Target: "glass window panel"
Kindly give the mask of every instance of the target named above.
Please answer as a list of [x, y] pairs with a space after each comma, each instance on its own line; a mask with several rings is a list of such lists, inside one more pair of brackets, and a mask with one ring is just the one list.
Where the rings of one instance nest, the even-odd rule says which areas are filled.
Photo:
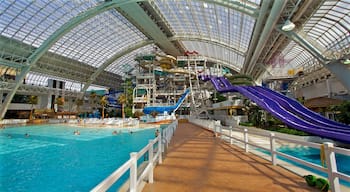
[[59, 0], [55, 1], [39, 0], [34, 1], [0, 1], [0, 22], [6, 27], [0, 28], [0, 34], [26, 43], [36, 47], [39, 47], [52, 33], [58, 29], [65, 23], [80, 13], [96, 5], [96, 1], [73, 1]]
[[[244, 57], [231, 50], [229, 50], [225, 48], [215, 44], [201, 42], [195, 41], [182, 41], [183, 44], [188, 51], [197, 51], [200, 55], [217, 60], [221, 60], [225, 62], [231, 66], [234, 69], [238, 71], [242, 68], [244, 61]], [[225, 57], [223, 57], [223, 54], [225, 54]]]
[[[317, 41], [323, 46], [327, 49], [338, 49], [338, 51], [342, 51], [346, 46], [339, 46], [338, 44], [342, 42], [349, 34], [347, 30], [350, 28], [350, 25], [344, 24], [344, 23], [348, 22], [349, 18], [349, 14], [350, 2], [347, 0], [331, 1], [333, 0], [325, 0], [318, 10], [316, 10], [315, 14], [311, 16], [310, 20], [304, 25], [304, 30]], [[344, 28], [344, 32], [342, 28]]]
[[158, 0], [154, 3], [169, 23], [177, 36], [195, 36], [201, 38], [201, 37], [218, 41], [221, 41], [234, 47], [243, 52], [247, 51], [252, 34], [255, 23], [255, 19], [240, 12], [218, 5], [200, 1], [178, 1], [172, 0], [168, 1]]
[[50, 51], [56, 53], [66, 56], [73, 59], [98, 68], [104, 62], [118, 52], [122, 50], [130, 45], [141, 41], [147, 39], [139, 30], [127, 21], [124, 17], [114, 10], [110, 10], [110, 11], [102, 13], [79, 25], [63, 37], [51, 47]]

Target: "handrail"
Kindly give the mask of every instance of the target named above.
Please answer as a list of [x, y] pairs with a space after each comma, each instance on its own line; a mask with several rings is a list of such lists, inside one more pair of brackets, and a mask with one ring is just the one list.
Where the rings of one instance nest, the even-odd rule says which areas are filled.
[[[166, 128], [154, 139], [149, 140], [149, 143], [142, 149], [138, 152], [134, 152], [130, 153], [130, 159], [123, 164], [122, 166], [117, 169], [110, 175], [90, 191], [95, 192], [99, 192], [106, 191], [119, 179], [130, 169], [129, 186], [129, 192], [136, 192], [138, 187], [144, 179], [148, 177], [148, 182], [153, 184], [153, 171], [155, 162], [158, 160], [158, 163], [161, 164], [162, 162], [162, 149], [164, 149], [164, 145], [168, 145], [176, 129], [178, 124], [177, 120], [172, 123]], [[138, 177], [137, 168], [137, 160], [145, 154], [148, 152], [149, 157], [147, 167], [141, 171]], [[154, 153], [154, 145], [157, 144], [156, 153]], [[162, 141], [162, 137], [166, 138], [166, 142], [164, 143]]]
[[[285, 137], [280, 135], [278, 136], [271, 132], [270, 134], [256, 132], [252, 132], [247, 129], [239, 130], [241, 129], [233, 129], [231, 125], [228, 129], [229, 133], [230, 134], [224, 133], [223, 128], [217, 121], [210, 120], [196, 119], [190, 119], [190, 122], [213, 131], [215, 135], [221, 135], [221, 139], [228, 138], [230, 144], [234, 144], [233, 140], [243, 143], [243, 147], [245, 150], [245, 152], [249, 152], [249, 145], [252, 146], [269, 151], [271, 156], [271, 161], [273, 165], [277, 165], [278, 162], [276, 156], [277, 155], [281, 156], [287, 159], [315, 169], [325, 173], [327, 173], [329, 182], [330, 182], [331, 191], [336, 192], [340, 192], [339, 178], [350, 182], [350, 175], [338, 172], [337, 167], [337, 163], [335, 157], [335, 153], [337, 153], [350, 156], [350, 150], [338, 147], [334, 147], [333, 143], [328, 142], [324, 142], [323, 144], [319, 144]], [[321, 145], [325, 145], [324, 146], [326, 157], [326, 168], [289, 155], [276, 150], [276, 140], [286, 141], [288, 142], [319, 149], [320, 149]], [[268, 149], [255, 143], [249, 142], [249, 135], [256, 135], [262, 137], [268, 138], [270, 146], [270, 148]], [[233, 136], [233, 131], [243, 133], [243, 139]]]

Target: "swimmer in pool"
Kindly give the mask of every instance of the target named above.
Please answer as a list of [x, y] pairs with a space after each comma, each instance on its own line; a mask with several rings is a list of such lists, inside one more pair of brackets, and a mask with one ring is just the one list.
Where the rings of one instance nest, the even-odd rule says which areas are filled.
[[77, 131], [74, 131], [74, 135], [80, 135], [80, 131], [79, 130], [75, 130]]

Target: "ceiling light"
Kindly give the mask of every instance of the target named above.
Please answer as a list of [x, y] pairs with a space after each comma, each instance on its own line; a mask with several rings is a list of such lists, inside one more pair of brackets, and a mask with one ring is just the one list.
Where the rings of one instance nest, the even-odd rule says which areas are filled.
[[282, 27], [282, 30], [285, 31], [291, 31], [295, 28], [295, 24], [289, 20], [288, 19]]

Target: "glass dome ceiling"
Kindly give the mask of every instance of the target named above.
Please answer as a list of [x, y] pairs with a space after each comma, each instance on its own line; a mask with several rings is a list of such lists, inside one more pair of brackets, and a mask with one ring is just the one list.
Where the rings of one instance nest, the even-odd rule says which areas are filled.
[[[43, 0], [30, 1], [24, 0], [0, 1], [0, 66], [20, 71], [29, 66], [31, 72], [26, 74], [27, 80], [36, 84], [42, 84], [42, 78], [34, 78], [33, 74], [39, 74], [43, 77], [56, 77], [68, 82], [79, 82], [79, 84], [97, 83], [88, 76], [99, 75], [105, 78], [115, 76], [115, 80], [126, 74], [123, 66], [127, 64], [131, 71], [136, 64], [134, 58], [136, 54], [150, 51], [156, 46], [168, 55], [170, 45], [181, 53], [195, 50], [208, 59], [224, 65], [238, 72], [251, 60], [250, 49], [254, 51], [256, 44], [255, 39], [259, 39], [264, 25], [259, 28], [260, 21], [267, 23], [269, 15], [277, 10], [265, 10], [264, 7], [274, 7], [275, 0], [271, 2], [256, 0], [211, 1], [203, 0], [160, 0], [138, 1], [104, 1], [100, 0], [78, 1], [55, 0], [51, 1]], [[298, 24], [299, 28], [311, 41], [316, 42], [320, 50], [330, 50], [344, 54], [349, 54], [350, 0], [325, 0], [317, 4], [313, 4], [315, 12], [304, 12], [303, 22]], [[301, 45], [289, 39], [287, 44], [275, 49], [274, 57], [264, 64], [276, 75], [286, 74], [288, 70], [303, 67], [322, 66], [317, 58]], [[296, 0], [286, 0], [279, 18], [271, 18], [275, 26], [284, 22], [296, 5]], [[30, 58], [35, 57], [36, 51], [48, 45], [47, 51], [44, 51], [37, 61], [32, 62]], [[133, 8], [143, 11], [150, 19], [145, 22], [141, 18], [141, 13], [132, 13]], [[69, 70], [80, 71], [81, 76], [65, 74], [58, 68]], [[275, 45], [271, 34], [264, 38], [264, 44], [272, 43], [272, 51]], [[51, 45], [46, 42], [54, 38], [59, 30], [63, 31], [57, 39]], [[149, 28], [150, 22], [159, 28], [155, 30]], [[105, 86], [114, 85], [110, 82], [103, 82]], [[298, 11], [303, 10], [297, 7]], [[279, 69], [274, 72], [274, 68]]]

